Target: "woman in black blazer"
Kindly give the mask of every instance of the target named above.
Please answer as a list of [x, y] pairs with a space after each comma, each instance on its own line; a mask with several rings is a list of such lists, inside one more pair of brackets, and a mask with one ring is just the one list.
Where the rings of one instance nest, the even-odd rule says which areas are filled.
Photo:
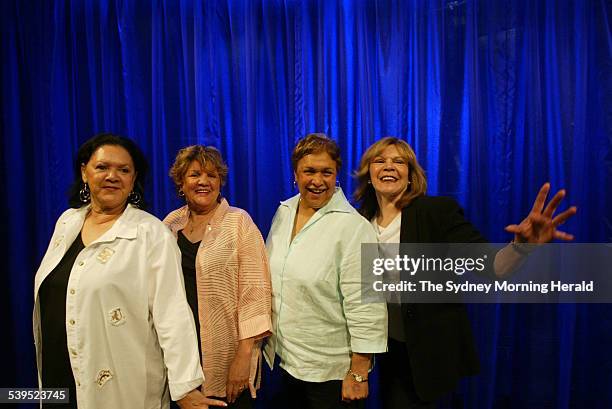
[[[435, 408], [435, 402], [456, 388], [457, 382], [463, 377], [478, 374], [479, 362], [466, 310], [462, 304], [389, 303], [389, 326], [388, 353], [380, 356], [378, 361], [381, 375], [381, 391], [385, 408]], [[354, 196], [360, 204], [360, 211], [375, 227], [381, 243], [482, 243], [487, 241], [464, 217], [462, 209], [453, 199], [425, 196], [427, 184], [424, 172], [410, 146], [398, 138], [386, 137], [371, 145], [363, 155], [356, 174], [359, 184]], [[556, 229], [576, 212], [575, 206], [555, 216], [555, 211], [565, 194], [564, 189], [560, 191], [545, 205], [550, 186], [547, 182], [542, 186], [530, 213], [520, 224], [507, 226], [505, 230], [515, 234], [514, 241], [496, 253], [493, 268], [496, 276], [502, 277], [514, 271], [523, 261], [530, 249], [526, 244], [545, 243], [553, 239], [572, 240], [574, 236]]]

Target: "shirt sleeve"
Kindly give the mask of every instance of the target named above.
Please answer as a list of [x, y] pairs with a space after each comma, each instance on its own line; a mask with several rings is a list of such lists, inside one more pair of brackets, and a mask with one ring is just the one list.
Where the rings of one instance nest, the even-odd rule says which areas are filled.
[[169, 388], [172, 400], [180, 400], [189, 392], [202, 384], [204, 378], [200, 364], [195, 325], [191, 311], [186, 299], [178, 246], [169, 231], [160, 229], [155, 238], [156, 242], [148, 249], [148, 255], [150, 271], [149, 294], [149, 308], [158, 337], [159, 343], [163, 351], [164, 361], [167, 368]]
[[364, 219], [352, 232], [346, 243], [345, 251], [340, 267], [340, 289], [343, 299], [343, 309], [346, 317], [348, 329], [351, 338], [350, 343], [352, 352], [363, 353], [379, 353], [386, 352], [387, 346], [387, 309], [385, 303], [363, 303], [361, 297], [362, 292], [361, 269], [361, 243], [376, 243], [377, 241], [373, 228]]
[[271, 325], [271, 289], [269, 265], [264, 242], [260, 232], [249, 216], [245, 215], [241, 227], [244, 231], [240, 232], [240, 245], [238, 254], [239, 262], [239, 294], [238, 307], [239, 339], [254, 337], [261, 338], [270, 335]]

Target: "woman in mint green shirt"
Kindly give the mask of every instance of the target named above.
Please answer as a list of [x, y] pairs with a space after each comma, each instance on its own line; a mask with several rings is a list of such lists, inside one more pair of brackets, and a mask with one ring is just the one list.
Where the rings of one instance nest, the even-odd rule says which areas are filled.
[[275, 215], [267, 241], [273, 288], [273, 335], [266, 348], [266, 358], [271, 368], [277, 355], [283, 382], [283, 392], [279, 398], [279, 407], [329, 408], [359, 407], [368, 394], [368, 373], [372, 363], [372, 353], [386, 352], [387, 332], [387, 313], [385, 304], [361, 303], [361, 243], [376, 243], [376, 235], [371, 225], [348, 202], [340, 188], [336, 186], [336, 174], [341, 165], [339, 148], [335, 142], [322, 134], [310, 134], [298, 142], [292, 153], [292, 165], [299, 194], [281, 203]]

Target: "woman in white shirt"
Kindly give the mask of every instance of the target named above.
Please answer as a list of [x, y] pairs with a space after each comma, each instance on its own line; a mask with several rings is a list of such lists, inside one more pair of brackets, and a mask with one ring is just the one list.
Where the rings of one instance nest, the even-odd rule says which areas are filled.
[[281, 203], [274, 217], [267, 242], [272, 277], [273, 299], [273, 335], [265, 350], [266, 358], [271, 367], [277, 355], [283, 380], [282, 395], [277, 407], [307, 408], [318, 409], [325, 408], [358, 407], [368, 395], [368, 373], [371, 366], [371, 354], [386, 351], [386, 304], [361, 303], [361, 280], [360, 261], [361, 243], [376, 243], [373, 228], [347, 201], [341, 189], [336, 186], [336, 176], [341, 164], [339, 148], [334, 141], [321, 134], [310, 134], [298, 142], [292, 153], [292, 163], [299, 194]]
[[147, 170], [146, 159], [132, 140], [111, 134], [100, 134], [87, 141], [79, 148], [74, 167], [75, 179], [70, 198], [71, 208], [60, 216], [48, 249], [36, 274], [35, 284], [34, 334], [40, 383], [42, 387], [70, 388], [70, 403], [61, 407], [98, 408], [164, 408], [169, 406], [170, 397], [184, 408], [210, 404], [225, 406], [223, 402], [208, 400], [197, 389], [203, 380], [199, 359], [194, 323], [183, 290], [179, 251], [172, 235], [159, 220], [139, 208], [143, 203], [143, 185]]

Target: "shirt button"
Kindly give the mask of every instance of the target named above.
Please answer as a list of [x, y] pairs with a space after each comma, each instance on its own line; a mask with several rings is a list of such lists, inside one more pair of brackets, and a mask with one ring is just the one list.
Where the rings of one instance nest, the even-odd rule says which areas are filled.
[[71, 349], [71, 352], [73, 356], [76, 356], [77, 355], [77, 351], [75, 349]]
[[73, 289], [71, 289], [70, 292], [71, 295], [74, 295], [76, 291]]
[[80, 266], [82, 266], [86, 263], [84, 261], [80, 261], [78, 264]]
[[75, 324], [75, 320], [74, 319], [70, 319], [69, 322], [70, 325], [74, 325]]
[[75, 386], [80, 387], [80, 383], [77, 379], [76, 384], [77, 385]]

